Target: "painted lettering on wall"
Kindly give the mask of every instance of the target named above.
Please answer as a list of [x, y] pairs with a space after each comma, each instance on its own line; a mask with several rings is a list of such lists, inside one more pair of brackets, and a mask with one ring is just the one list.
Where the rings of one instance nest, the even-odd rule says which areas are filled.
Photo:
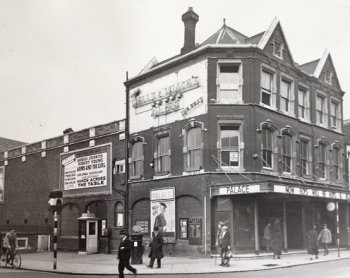
[[179, 97], [182, 93], [194, 89], [200, 86], [199, 80], [199, 76], [193, 76], [186, 80], [169, 86], [157, 91], [143, 95], [141, 91], [137, 90], [132, 94], [131, 99], [132, 106], [135, 108], [139, 107], [162, 100], [167, 98], [169, 100], [174, 100]]
[[185, 117], [187, 116], [188, 112], [189, 112], [196, 107], [202, 103], [203, 103], [203, 97], [201, 97], [199, 98], [188, 106], [181, 111], [182, 116]]

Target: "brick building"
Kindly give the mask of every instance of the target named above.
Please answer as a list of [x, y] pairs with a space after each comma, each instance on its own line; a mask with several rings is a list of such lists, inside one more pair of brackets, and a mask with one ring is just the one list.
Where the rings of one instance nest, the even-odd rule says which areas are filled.
[[[256, 35], [249, 37], [224, 24], [220, 29], [201, 44], [195, 44], [195, 30], [199, 17], [191, 8], [181, 16], [185, 26], [184, 43], [180, 54], [159, 63], [153, 59], [138, 75], [126, 81], [127, 103], [129, 195], [129, 223], [148, 239], [154, 225], [160, 225], [168, 243], [165, 250], [170, 253], [207, 253], [215, 246], [217, 222], [224, 221], [229, 225], [232, 246], [235, 251], [251, 251], [260, 252], [264, 247], [262, 241], [264, 226], [278, 218], [282, 224], [284, 250], [305, 248], [305, 235], [311, 224], [321, 225], [327, 222], [334, 236], [336, 232], [336, 216], [335, 205], [339, 203], [340, 227], [340, 245], [348, 245], [347, 230], [349, 223], [348, 202], [350, 198], [349, 189], [344, 180], [344, 136], [342, 132], [342, 100], [344, 93], [341, 89], [331, 56], [327, 50], [320, 59], [301, 65], [297, 64], [294, 60], [280, 22], [275, 18], [268, 29]], [[163, 215], [163, 223], [159, 224], [158, 215]]]
[[125, 193], [125, 119], [93, 127], [75, 132], [69, 128], [60, 136], [13, 148], [0, 152], [0, 188], [4, 192], [0, 204], [0, 231], [2, 235], [13, 227], [16, 231], [19, 239], [20, 248], [30, 250], [37, 250], [46, 249], [53, 233], [53, 216], [48, 204], [50, 191], [60, 188], [63, 192], [63, 205], [59, 220], [58, 248], [62, 250], [79, 251], [79, 236], [78, 219], [84, 212], [90, 212], [98, 222], [98, 231], [95, 231], [98, 248], [100, 252], [107, 252], [117, 250], [120, 229], [125, 225], [124, 199]]

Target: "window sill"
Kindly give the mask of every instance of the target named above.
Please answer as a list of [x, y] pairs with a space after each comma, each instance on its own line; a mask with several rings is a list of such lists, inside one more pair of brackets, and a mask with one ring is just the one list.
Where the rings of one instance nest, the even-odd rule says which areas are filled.
[[241, 168], [238, 166], [221, 166], [221, 167], [217, 169], [217, 171], [222, 172], [222, 171], [237, 172], [243, 172], [246, 170], [242, 168]]
[[133, 180], [137, 180], [142, 178], [142, 175], [138, 175], [140, 176], [132, 176], [128, 179]]
[[158, 179], [162, 179], [170, 177], [172, 175], [168, 172], [164, 172], [166, 173], [159, 173], [153, 176], [153, 179], [158, 180]]
[[225, 99], [221, 100], [216, 100], [216, 102], [214, 103], [219, 104], [243, 104], [243, 100], [236, 100]]
[[187, 169], [189, 170], [185, 170], [183, 173], [184, 176], [189, 175], [193, 175], [197, 174], [204, 173], [204, 169], [200, 169], [199, 171], [199, 169], [195, 170], [193, 170]]
[[277, 111], [276, 107], [270, 106], [261, 102], [259, 103], [260, 105], [261, 106], [268, 109], [272, 110]]

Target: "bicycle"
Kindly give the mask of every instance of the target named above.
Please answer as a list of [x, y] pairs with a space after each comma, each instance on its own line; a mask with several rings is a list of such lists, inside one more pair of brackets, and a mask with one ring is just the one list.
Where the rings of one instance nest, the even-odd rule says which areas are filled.
[[[6, 268], [8, 264], [9, 266], [10, 264], [10, 260], [11, 254], [6, 254], [6, 248], [1, 254], [0, 263], [0, 267]], [[13, 259], [12, 268], [19, 269], [21, 266], [21, 262], [22, 262], [20, 254], [16, 253], [16, 251], [13, 251]]]

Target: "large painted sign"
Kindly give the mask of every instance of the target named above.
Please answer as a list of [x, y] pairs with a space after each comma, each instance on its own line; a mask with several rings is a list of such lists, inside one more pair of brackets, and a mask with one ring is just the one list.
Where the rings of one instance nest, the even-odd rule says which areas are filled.
[[80, 150], [72, 152], [61, 154], [61, 187], [64, 191], [65, 195], [87, 194], [106, 193], [110, 193], [111, 187], [111, 145], [104, 145]]
[[4, 192], [5, 176], [5, 167], [1, 166], [0, 169], [0, 202], [3, 202], [4, 200]]
[[158, 189], [151, 190], [150, 195], [150, 203], [151, 227], [150, 232], [153, 232], [154, 227], [158, 227], [162, 233], [164, 240], [164, 242], [169, 243], [175, 243], [175, 188], [164, 188]]
[[167, 75], [163, 76], [134, 88], [130, 89], [129, 109], [130, 107], [130, 132], [133, 133], [150, 128], [153, 128], [174, 122], [175, 121], [193, 117], [207, 112], [207, 72], [206, 68], [207, 61], [204, 60]]

